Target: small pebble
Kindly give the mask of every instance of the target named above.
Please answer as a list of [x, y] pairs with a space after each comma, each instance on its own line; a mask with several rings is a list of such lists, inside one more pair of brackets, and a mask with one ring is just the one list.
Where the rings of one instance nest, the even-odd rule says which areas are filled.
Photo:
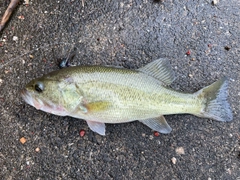
[[29, 55], [29, 56], [32, 60], [34, 57], [33, 55]]
[[24, 20], [24, 16], [23, 15], [19, 15], [21, 16], [18, 16], [18, 19]]
[[18, 37], [17, 36], [13, 36], [13, 41], [18, 41]]
[[212, 3], [214, 5], [218, 4], [219, 2], [219, 0], [213, 0]]
[[177, 149], [175, 150], [178, 155], [180, 155], [185, 154], [184, 149], [183, 147], [177, 147], [179, 148], [175, 148]]
[[37, 152], [41, 151], [40, 150], [40, 148], [38, 147], [34, 150]]
[[154, 132], [154, 136], [158, 137], [160, 134], [159, 132], [155, 131]]
[[194, 76], [191, 74], [189, 74], [189, 77], [192, 78]]
[[27, 6], [29, 4], [29, 0], [24, 0], [24, 2]]
[[0, 85], [4, 82], [2, 81], [4, 80], [0, 79]]
[[25, 144], [27, 140], [25, 139], [27, 138], [22, 137], [21, 139], [20, 137], [20, 142], [23, 144]]
[[149, 137], [150, 141], [151, 140], [154, 138], [151, 134]]
[[85, 135], [85, 130], [80, 130], [79, 134], [81, 138], [82, 137]]
[[191, 53], [189, 49], [186, 53], [186, 55], [190, 55]]
[[177, 160], [174, 156], [171, 160], [173, 164], [177, 164], [176, 163]]

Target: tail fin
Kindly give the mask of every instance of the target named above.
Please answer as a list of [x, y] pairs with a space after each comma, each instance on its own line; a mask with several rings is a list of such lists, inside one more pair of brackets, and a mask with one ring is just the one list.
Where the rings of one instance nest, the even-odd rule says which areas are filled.
[[228, 81], [226, 77], [223, 78], [208, 86], [196, 92], [198, 97], [201, 98], [205, 99], [205, 105], [198, 116], [210, 118], [219, 121], [231, 121], [233, 118], [231, 108], [227, 100], [228, 92], [227, 93], [228, 87]]

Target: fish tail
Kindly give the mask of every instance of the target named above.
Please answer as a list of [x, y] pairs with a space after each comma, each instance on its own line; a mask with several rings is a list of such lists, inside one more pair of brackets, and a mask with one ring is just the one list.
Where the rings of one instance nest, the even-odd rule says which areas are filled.
[[223, 78], [208, 86], [202, 89], [197, 92], [196, 93], [199, 98], [203, 99], [204, 104], [199, 114], [196, 114], [197, 116], [210, 118], [219, 121], [231, 121], [233, 118], [232, 111], [230, 105], [227, 100], [228, 92], [228, 81], [226, 77], [223, 77]]

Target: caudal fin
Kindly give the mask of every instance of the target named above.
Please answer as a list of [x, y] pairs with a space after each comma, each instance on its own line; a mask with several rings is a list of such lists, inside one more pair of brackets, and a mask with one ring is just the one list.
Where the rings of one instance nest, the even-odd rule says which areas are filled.
[[203, 98], [205, 102], [205, 105], [198, 116], [210, 118], [219, 121], [231, 121], [233, 118], [231, 108], [227, 100], [228, 92], [228, 81], [226, 77], [223, 78], [208, 86], [202, 89], [197, 92], [199, 98]]

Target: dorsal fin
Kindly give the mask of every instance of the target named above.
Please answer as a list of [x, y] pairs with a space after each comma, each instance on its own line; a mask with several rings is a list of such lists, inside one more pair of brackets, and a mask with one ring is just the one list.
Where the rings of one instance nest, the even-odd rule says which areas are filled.
[[175, 77], [174, 73], [169, 62], [166, 58], [161, 58], [159, 59], [154, 61], [141, 68], [138, 69], [138, 70], [155, 78], [167, 85], [169, 85], [174, 81]]

